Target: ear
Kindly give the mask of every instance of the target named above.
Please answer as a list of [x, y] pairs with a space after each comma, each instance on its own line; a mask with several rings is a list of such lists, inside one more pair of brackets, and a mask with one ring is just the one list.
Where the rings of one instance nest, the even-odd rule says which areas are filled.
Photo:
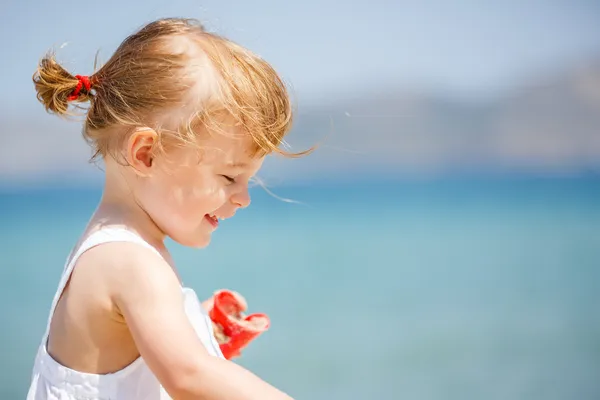
[[132, 134], [128, 138], [126, 149], [126, 159], [129, 165], [140, 175], [145, 176], [149, 175], [153, 164], [153, 158], [154, 156], [153, 149], [156, 144], [158, 139], [158, 135], [153, 129], [145, 127], [146, 128], [136, 128]]

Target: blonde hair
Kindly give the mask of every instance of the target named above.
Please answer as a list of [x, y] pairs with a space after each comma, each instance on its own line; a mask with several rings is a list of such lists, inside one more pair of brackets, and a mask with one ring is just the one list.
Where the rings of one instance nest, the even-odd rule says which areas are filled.
[[[129, 132], [138, 127], [146, 126], [155, 129], [158, 134], [160, 147], [174, 138], [176, 143], [197, 143], [197, 133], [194, 128], [200, 126], [216, 131], [227, 116], [252, 137], [254, 145], [250, 150], [253, 156], [260, 156], [275, 152], [292, 158], [310, 153], [311, 149], [294, 154], [279, 148], [292, 125], [293, 113], [286, 87], [274, 69], [266, 62], [248, 50], [216, 34], [207, 32], [198, 21], [191, 19], [168, 18], [151, 22], [123, 41], [109, 60], [89, 77], [89, 85], [77, 75], [72, 75], [56, 61], [52, 52], [42, 58], [33, 77], [38, 99], [48, 112], [63, 116], [70, 115], [70, 104], [89, 102], [82, 135], [92, 146], [94, 153], [93, 159], [99, 156], [104, 157], [117, 149]], [[164, 121], [172, 114], [178, 115], [183, 112], [185, 117], [170, 125]]]

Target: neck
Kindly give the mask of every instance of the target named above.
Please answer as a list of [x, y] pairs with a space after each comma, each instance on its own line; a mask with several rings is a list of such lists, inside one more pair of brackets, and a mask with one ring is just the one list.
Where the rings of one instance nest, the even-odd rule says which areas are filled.
[[127, 166], [120, 165], [108, 158], [105, 162], [106, 172], [104, 189], [101, 201], [89, 224], [89, 229], [94, 230], [109, 226], [119, 226], [135, 232], [151, 244], [160, 249], [164, 249], [164, 241], [166, 236], [144, 209], [135, 197], [135, 192], [132, 184], [137, 177]]

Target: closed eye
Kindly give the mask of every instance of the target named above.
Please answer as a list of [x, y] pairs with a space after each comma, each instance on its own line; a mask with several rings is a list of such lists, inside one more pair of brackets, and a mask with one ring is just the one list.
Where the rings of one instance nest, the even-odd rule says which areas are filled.
[[224, 178], [230, 183], [235, 183], [235, 178], [234, 178], [230, 176], [224, 175], [220, 175]]

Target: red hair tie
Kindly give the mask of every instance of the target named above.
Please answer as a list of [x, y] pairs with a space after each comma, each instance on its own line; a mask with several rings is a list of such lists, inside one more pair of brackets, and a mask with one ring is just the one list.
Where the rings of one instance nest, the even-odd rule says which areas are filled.
[[82, 88], [85, 88], [85, 91], [88, 92], [91, 90], [91, 84], [90, 80], [88, 76], [76, 75], [76, 77], [78, 81], [77, 85], [70, 96], [68, 97], [68, 101], [72, 101], [77, 99], [79, 96], [80, 92]]

